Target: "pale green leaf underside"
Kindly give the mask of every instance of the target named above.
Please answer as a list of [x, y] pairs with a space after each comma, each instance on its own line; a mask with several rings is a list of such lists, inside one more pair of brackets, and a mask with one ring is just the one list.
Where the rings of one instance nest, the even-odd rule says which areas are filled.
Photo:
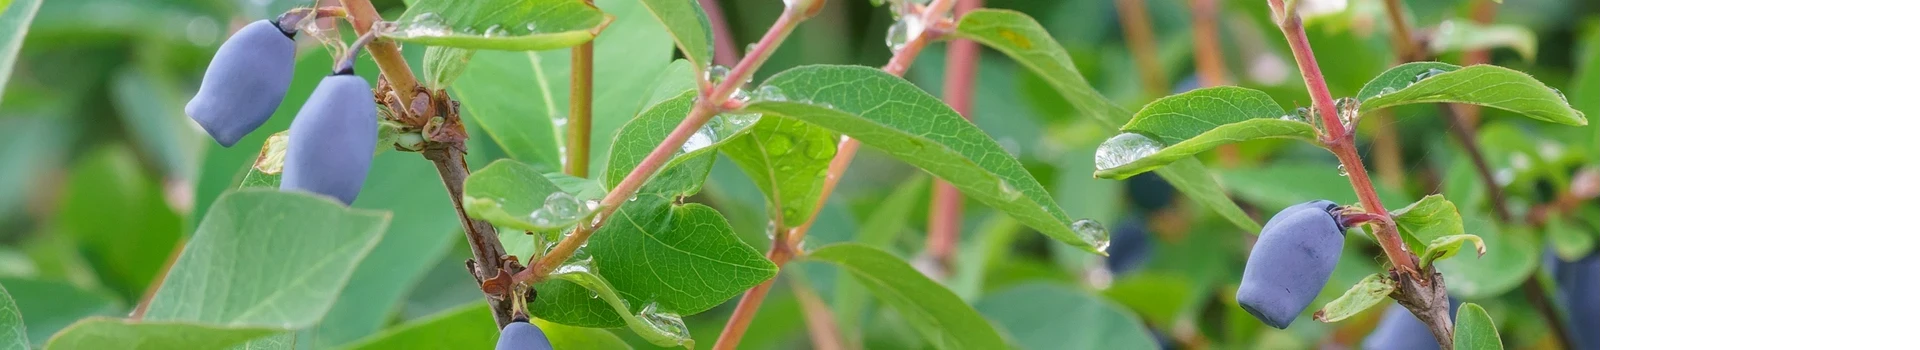
[[758, 122], [741, 137], [721, 147], [721, 151], [730, 158], [751, 178], [768, 200], [768, 214], [788, 228], [792, 228], [812, 217], [822, 191], [827, 170], [837, 152], [837, 135], [828, 130], [795, 120], [783, 118], [768, 118]]
[[1195, 90], [1159, 99], [1142, 108], [1120, 131], [1147, 135], [1168, 146], [1120, 166], [1095, 171], [1095, 177], [1124, 179], [1223, 145], [1258, 139], [1283, 138], [1297, 139], [1318, 145], [1317, 133], [1311, 124], [1299, 121], [1282, 119], [1288, 113], [1266, 93], [1241, 87], [1223, 86]]
[[389, 212], [349, 209], [332, 200], [308, 194], [259, 189], [231, 191], [216, 200], [154, 296], [143, 320], [196, 322], [215, 326], [272, 328], [286, 330], [306, 328], [318, 322], [335, 301], [350, 275], [383, 235], [392, 216]]
[[714, 49], [712, 29], [704, 10], [695, 0], [640, 0], [660, 21], [672, 36], [677, 45], [691, 63], [696, 73], [702, 72], [711, 65]]
[[[1480, 65], [1461, 67], [1435, 62], [1414, 62], [1391, 68], [1363, 86], [1357, 97], [1361, 100], [1360, 114], [1400, 105], [1422, 103], [1456, 103], [1471, 104], [1508, 110], [1539, 120], [1570, 125], [1585, 125], [1587, 121], [1582, 113], [1570, 106], [1561, 94], [1526, 73], [1498, 66]], [[1416, 77], [1436, 69], [1442, 72], [1416, 81]]]
[[[13, 349], [29, 349], [29, 338], [21, 313], [12, 296], [4, 287], [0, 285], [0, 348]], [[1, 5], [0, 10], [5, 8]]]
[[803, 66], [774, 75], [763, 85], [779, 88], [787, 97], [786, 101], [758, 100], [744, 108], [753, 112], [796, 119], [844, 134], [947, 181], [969, 196], [1007, 213], [1026, 225], [1064, 243], [1097, 253], [1092, 244], [1081, 238], [1070, 227], [1070, 220], [1043, 186], [991, 137], [939, 100], [906, 81], [874, 68], [858, 66]]
[[1329, 302], [1313, 315], [1315, 320], [1328, 323], [1340, 321], [1364, 311], [1381, 301], [1387, 299], [1396, 288], [1394, 282], [1388, 279], [1385, 274], [1376, 273], [1368, 275], [1350, 288], [1337, 298]]
[[145, 322], [119, 318], [101, 317], [91, 317], [75, 323], [49, 339], [46, 350], [121, 349], [225, 349], [244, 344], [251, 340], [268, 336], [286, 330], [266, 327], [220, 326], [190, 322]]
[[[551, 276], [557, 279], [564, 280], [587, 289], [610, 307], [620, 310], [635, 310], [615, 288], [601, 276], [589, 269], [568, 269], [558, 271]], [[627, 328], [653, 345], [665, 347], [681, 346], [691, 348], [694, 344], [691, 338], [680, 337], [662, 326], [643, 320], [630, 311], [618, 313]]]
[[427, 45], [489, 50], [534, 51], [572, 47], [590, 40], [615, 19], [611, 16], [584, 2], [572, 0], [426, 0], [412, 6], [395, 21], [396, 28], [384, 36], [397, 40]]
[[451, 87], [453, 83], [466, 69], [475, 51], [470, 49], [441, 46], [428, 46], [424, 58], [423, 81], [430, 90], [443, 90]]
[[1441, 237], [1426, 243], [1427, 251], [1419, 257], [1423, 265], [1430, 264], [1435, 261], [1443, 260], [1451, 257], [1461, 250], [1466, 243], [1470, 242], [1474, 244], [1476, 256], [1484, 256], [1487, 250], [1484, 241], [1478, 235], [1464, 234]]
[[[1454, 204], [1446, 199], [1444, 195], [1435, 194], [1426, 196], [1407, 206], [1391, 212], [1395, 222], [1401, 233], [1410, 235], [1420, 242], [1427, 242], [1448, 236], [1466, 234], [1463, 221]], [[1413, 252], [1417, 255], [1424, 254], [1423, 249]]]
[[858, 244], [846, 243], [822, 247], [807, 254], [806, 259], [833, 263], [859, 280], [875, 298], [894, 309], [914, 327], [926, 341], [938, 349], [1006, 349], [1007, 345], [996, 330], [975, 310], [942, 285], [931, 280], [903, 260], [878, 249]]
[[471, 174], [467, 179], [463, 200], [465, 209], [469, 215], [488, 221], [504, 229], [515, 231], [553, 232], [569, 228], [590, 217], [584, 200], [565, 192], [547, 178], [545, 174], [523, 163], [510, 159], [501, 159]]
[[1570, 261], [1581, 259], [1593, 252], [1598, 243], [1594, 233], [1588, 229], [1562, 219], [1548, 219], [1543, 229], [1559, 259]]
[[1474, 303], [1464, 303], [1459, 307], [1456, 323], [1454, 347], [1459, 350], [1499, 350], [1504, 349], [1494, 321], [1483, 307]]
[[[1120, 128], [1130, 113], [1098, 93], [1077, 70], [1066, 50], [1036, 21], [1028, 15], [1016, 11], [993, 9], [978, 9], [969, 12], [961, 18], [954, 31], [955, 36], [980, 43], [1003, 53], [1042, 78], [1078, 110], [1109, 128]], [[1160, 169], [1159, 174], [1178, 190], [1227, 219], [1245, 232], [1258, 232], [1261, 225], [1248, 216], [1226, 195], [1225, 191], [1197, 160], [1178, 160]]]

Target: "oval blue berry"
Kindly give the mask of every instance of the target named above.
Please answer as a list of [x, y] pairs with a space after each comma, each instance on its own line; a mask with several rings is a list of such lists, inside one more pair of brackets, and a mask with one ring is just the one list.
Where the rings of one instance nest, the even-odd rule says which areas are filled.
[[1266, 225], [1254, 246], [1244, 271], [1236, 296], [1241, 307], [1264, 323], [1284, 330], [1308, 305], [1318, 295], [1329, 279], [1339, 259], [1344, 241], [1340, 224], [1332, 211], [1339, 206], [1329, 201], [1317, 200], [1292, 206], [1275, 215]]
[[510, 324], [501, 331], [501, 335], [496, 345], [496, 350], [550, 350], [554, 348], [540, 329], [536, 326], [524, 321], [517, 321]]
[[294, 64], [295, 45], [291, 37], [270, 21], [260, 20], [249, 24], [238, 31], [217, 50], [206, 71], [200, 89], [188, 103], [185, 112], [223, 147], [229, 147], [264, 123], [280, 105], [291, 81]]
[[377, 111], [369, 85], [362, 78], [352, 75], [333, 75], [323, 79], [296, 116], [290, 129], [284, 169], [281, 181], [281, 190], [301, 190], [329, 196], [347, 204], [352, 204], [367, 177], [376, 145], [378, 133]]

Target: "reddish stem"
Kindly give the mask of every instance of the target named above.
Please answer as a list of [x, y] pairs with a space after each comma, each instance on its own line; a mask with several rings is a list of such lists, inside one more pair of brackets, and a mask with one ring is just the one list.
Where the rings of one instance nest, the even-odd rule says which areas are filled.
[[[725, 350], [736, 344], [747, 328], [752, 318], [774, 281], [770, 279], [751, 289], [745, 294], [729, 319], [718, 343], [729, 346], [714, 348]], [[816, 201], [816, 207], [824, 207], [860, 147], [860, 142], [852, 138], [843, 138], [838, 146], [837, 153], [831, 162], [819, 197]], [[883, 70], [895, 76], [902, 76], [927, 43], [937, 38], [936, 28], [930, 28], [908, 42], [901, 50], [896, 53]], [[798, 226], [784, 233], [776, 233], [775, 246], [791, 245], [802, 241], [818, 217], [819, 211], [815, 211]], [[923, 19], [941, 18], [954, 4], [953, 0], [935, 0], [920, 14]], [[769, 252], [769, 260], [782, 267], [793, 254], [775, 254], [780, 250], [776, 248], [774, 252]], [[942, 22], [928, 21], [932, 23], [948, 23]]]
[[[952, 269], [960, 228], [960, 218], [964, 209], [962, 194], [948, 182], [936, 181], [931, 200], [928, 227], [927, 253], [948, 270]], [[979, 53], [979, 43], [967, 40], [953, 40], [948, 45], [942, 98], [957, 112], [971, 121], [975, 75]], [[956, 16], [972, 9], [980, 7], [980, 0], [959, 0], [954, 9]]]
[[[1386, 214], [1390, 213], [1381, 203], [1355, 146], [1349, 128], [1344, 127], [1338, 115], [1338, 110], [1328, 89], [1299, 17], [1295, 15], [1284, 19], [1280, 25], [1303, 77], [1316, 110], [1320, 113], [1327, 133], [1324, 141], [1328, 149], [1334, 153], [1349, 174], [1348, 179], [1366, 210], [1373, 213]], [[1421, 276], [1415, 259], [1400, 238], [1395, 224], [1389, 221], [1377, 225], [1380, 229], [1374, 232], [1376, 240], [1384, 247], [1393, 267], [1415, 276]], [[1271, 6], [1277, 11], [1286, 5], [1281, 0], [1269, 0]]]

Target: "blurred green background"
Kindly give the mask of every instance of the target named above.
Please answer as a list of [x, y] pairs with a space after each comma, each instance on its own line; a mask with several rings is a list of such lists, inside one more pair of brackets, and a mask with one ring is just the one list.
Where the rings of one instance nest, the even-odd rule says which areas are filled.
[[[35, 345], [82, 316], [126, 314], [151, 285], [211, 200], [243, 174], [266, 134], [285, 128], [297, 103], [284, 104], [278, 117], [231, 149], [218, 146], [181, 113], [214, 51], [231, 29], [313, 1], [263, 0], [48, 0], [25, 28], [0, 28], [0, 35], [26, 30], [0, 100], [0, 281], [18, 301]], [[1068, 212], [1109, 224], [1146, 226], [1154, 252], [1141, 268], [1114, 274], [1096, 259], [1026, 231], [983, 205], [968, 205], [963, 231], [961, 275], [947, 284], [994, 319], [993, 296], [1039, 282], [1103, 296], [1183, 347], [1278, 349], [1357, 345], [1375, 323], [1378, 310], [1339, 323], [1300, 322], [1286, 332], [1261, 326], [1234, 304], [1232, 293], [1252, 237], [1183, 199], [1157, 211], [1141, 206], [1143, 191], [1129, 191], [1127, 183], [1091, 178], [1093, 147], [1112, 134], [1078, 113], [1035, 75], [990, 49], [982, 51], [973, 118], [1040, 178]], [[1388, 207], [1396, 208], [1428, 194], [1444, 193], [1462, 208], [1470, 232], [1485, 236], [1493, 251], [1481, 259], [1443, 265], [1458, 298], [1485, 304], [1500, 322], [1509, 348], [1560, 349], [1521, 281], [1535, 276], [1543, 254], [1596, 250], [1599, 212], [1597, 199], [1554, 206], [1577, 186], [1578, 173], [1599, 167], [1598, 1], [1507, 0], [1493, 22], [1529, 35], [1491, 49], [1492, 63], [1527, 72], [1565, 93], [1592, 123], [1584, 128], [1554, 126], [1491, 109], [1481, 111], [1478, 139], [1515, 214], [1551, 207], [1539, 221], [1495, 224], [1490, 202], [1435, 105], [1398, 108], [1391, 118], [1368, 117], [1361, 127], [1362, 150]], [[428, 162], [409, 152], [384, 152], [357, 206], [395, 211], [391, 232], [364, 264], [382, 268], [356, 272], [339, 306], [315, 329], [301, 335], [301, 347], [328, 348], [352, 343], [405, 323], [472, 304], [481, 297], [461, 265], [467, 254], [447, 198]], [[1193, 25], [1186, 0], [1148, 0], [1156, 65], [1142, 70], [1126, 43], [1115, 0], [991, 1], [985, 7], [1020, 10], [1038, 19], [1071, 53], [1081, 72], [1107, 96], [1132, 109], [1194, 82]], [[861, 229], [900, 231], [891, 248], [905, 257], [918, 255], [924, 235], [925, 191], [920, 171], [876, 152], [858, 157], [808, 242], [845, 240]], [[1288, 140], [1244, 143], [1230, 160], [1215, 152], [1202, 157], [1259, 221], [1288, 205], [1312, 199], [1356, 202], [1331, 155]], [[1308, 22], [1311, 40], [1335, 95], [1350, 95], [1375, 74], [1396, 64], [1386, 13], [1379, 1], [1314, 1]], [[800, 64], [883, 65], [890, 56], [883, 39], [894, 17], [863, 0], [840, 0], [798, 30], [759, 73], [763, 77]], [[1269, 92], [1286, 108], [1309, 103], [1290, 57], [1261, 0], [1222, 0], [1218, 27], [1231, 82]], [[745, 175], [723, 160], [697, 200], [721, 208], [749, 244], [765, 248], [763, 201]], [[808, 348], [801, 311], [789, 288], [776, 288], [753, 325], [742, 348]], [[927, 347], [889, 311], [863, 309], [846, 329], [874, 349]], [[775, 0], [721, 0], [729, 30], [739, 44], [764, 32], [782, 8]], [[1472, 0], [1408, 1], [1417, 34], [1431, 36], [1470, 17]], [[1341, 268], [1325, 293], [1336, 295], [1383, 262], [1372, 242], [1353, 234]], [[907, 78], [939, 95], [944, 44], [929, 47]], [[700, 344], [711, 344], [732, 307], [732, 303], [687, 319]], [[329, 58], [311, 39], [303, 38], [299, 72], [323, 71]], [[468, 164], [486, 164], [505, 155], [476, 129]], [[805, 263], [817, 288], [839, 308], [830, 271]], [[304, 95], [317, 81], [317, 74], [298, 74], [288, 96]], [[903, 222], [870, 221], [889, 208], [916, 213]], [[402, 0], [375, 0], [390, 19], [405, 9]], [[1458, 47], [1439, 51], [1438, 61], [1461, 62]], [[1373, 136], [1390, 127], [1397, 136], [1392, 144], [1377, 142]], [[423, 50], [415, 44], [406, 50], [416, 63]], [[1397, 162], [1381, 157], [1383, 149], [1399, 154]], [[638, 348], [646, 343], [615, 329]]]

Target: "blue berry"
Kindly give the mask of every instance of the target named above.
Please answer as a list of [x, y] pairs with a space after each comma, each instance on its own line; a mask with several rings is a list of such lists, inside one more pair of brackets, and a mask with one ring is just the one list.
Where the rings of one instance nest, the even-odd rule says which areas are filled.
[[1342, 252], [1344, 230], [1334, 212], [1339, 206], [1327, 200], [1316, 200], [1286, 208], [1272, 218], [1263, 229], [1250, 255], [1236, 296], [1241, 307], [1267, 325], [1284, 329], [1305, 309], [1327, 283]]
[[1558, 286], [1557, 298], [1566, 304], [1571, 322], [1569, 332], [1573, 342], [1579, 350], [1600, 349], [1600, 252], [1596, 250], [1580, 260], [1569, 262], [1561, 262], [1550, 250], [1548, 254], [1548, 266]]
[[1123, 222], [1111, 236], [1110, 245], [1107, 251], [1109, 255], [1106, 261], [1109, 271], [1116, 276], [1135, 270], [1145, 264], [1152, 254], [1154, 241], [1151, 233], [1147, 232], [1145, 221], [1135, 218]]
[[281, 190], [301, 190], [329, 196], [350, 205], [357, 196], [368, 174], [375, 149], [378, 135], [377, 111], [369, 85], [348, 68], [341, 73], [324, 78], [297, 115], [291, 126], [281, 184]]
[[291, 81], [294, 64], [295, 45], [291, 33], [282, 31], [273, 21], [261, 20], [249, 24], [238, 31], [217, 50], [205, 73], [200, 89], [188, 103], [185, 112], [223, 147], [229, 147], [264, 123], [280, 105]]
[[501, 330], [501, 335], [496, 345], [496, 350], [552, 350], [553, 347], [544, 334], [538, 327], [525, 321], [514, 321]]
[[[1439, 344], [1425, 323], [1421, 321], [1402, 305], [1388, 301], [1391, 305], [1374, 329], [1361, 343], [1361, 350], [1410, 350], [1441, 349]], [[1455, 314], [1462, 303], [1458, 297], [1450, 298], [1450, 315]]]

